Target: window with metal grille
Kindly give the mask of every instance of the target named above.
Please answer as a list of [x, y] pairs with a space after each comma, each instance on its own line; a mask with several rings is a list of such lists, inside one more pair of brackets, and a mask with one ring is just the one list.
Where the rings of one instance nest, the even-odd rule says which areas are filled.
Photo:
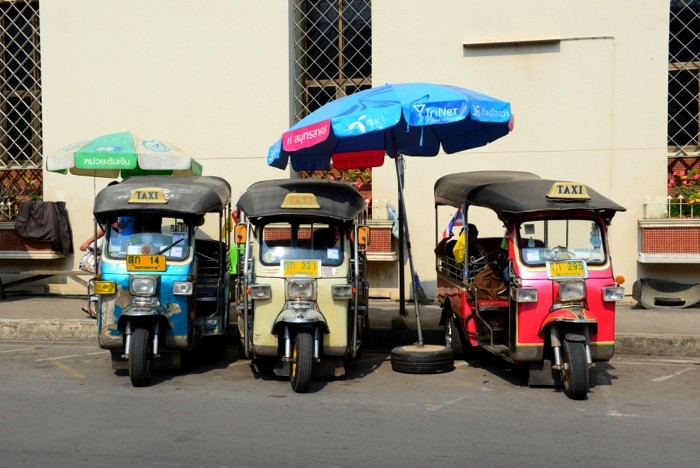
[[668, 145], [670, 154], [677, 157], [700, 155], [700, 110], [698, 104], [700, 100], [700, 0], [670, 0], [669, 51], [668, 100]]
[[295, 0], [293, 13], [294, 17], [294, 110], [295, 120], [299, 120], [331, 100], [371, 87], [371, 0]]
[[12, 221], [16, 215], [19, 204], [29, 199], [40, 199], [43, 185], [42, 162], [42, 130], [39, 1], [21, 0], [0, 0], [0, 209], [0, 221]]
[[[293, 31], [294, 37], [294, 115], [296, 122], [330, 101], [371, 87], [371, 0], [295, 0], [293, 9], [294, 21]], [[352, 182], [364, 193], [371, 211], [371, 168], [354, 170], [306, 171], [298, 175], [307, 178], [334, 178]]]
[[0, 69], [2, 101], [0, 105], [0, 149], [2, 153], [0, 160], [0, 169], [26, 169], [41, 168], [42, 140], [41, 83], [39, 16], [39, 2], [18, 0], [8, 1], [0, 0], [0, 52], [1, 56]]

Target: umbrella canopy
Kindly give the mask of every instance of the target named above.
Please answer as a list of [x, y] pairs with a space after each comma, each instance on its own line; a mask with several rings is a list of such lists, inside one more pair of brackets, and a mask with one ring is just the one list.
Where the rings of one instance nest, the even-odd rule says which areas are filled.
[[513, 119], [509, 103], [472, 90], [454, 86], [425, 83], [400, 83], [385, 85], [356, 93], [330, 102], [310, 114], [288, 130], [269, 148], [267, 161], [269, 165], [284, 169], [290, 159], [293, 170], [329, 170], [332, 161], [335, 169], [346, 169], [382, 166], [385, 154], [391, 156], [436, 156], [441, 149], [448, 154], [482, 146], [508, 134], [513, 129]]
[[[386, 85], [362, 91], [330, 102], [310, 114], [288, 130], [268, 149], [267, 164], [282, 169], [286, 168], [290, 160], [294, 171], [328, 170], [332, 166], [339, 170], [382, 166], [386, 155], [396, 159], [399, 201], [400, 239], [404, 233], [415, 294], [421, 290], [413, 264], [404, 200], [402, 164], [403, 156], [435, 156], [442, 150], [448, 154], [483, 146], [508, 134], [513, 128], [513, 118], [509, 103], [469, 89], [454, 86], [426, 83], [401, 83]], [[418, 343], [423, 345], [418, 300], [414, 300], [417, 321]], [[403, 252], [400, 248], [400, 260]]]
[[66, 173], [87, 176], [113, 178], [124, 178], [134, 175], [202, 175], [202, 165], [174, 145], [158, 139], [143, 137], [130, 132], [122, 132], [103, 135], [94, 138], [79, 141], [48, 155], [46, 161], [46, 169], [53, 172]]

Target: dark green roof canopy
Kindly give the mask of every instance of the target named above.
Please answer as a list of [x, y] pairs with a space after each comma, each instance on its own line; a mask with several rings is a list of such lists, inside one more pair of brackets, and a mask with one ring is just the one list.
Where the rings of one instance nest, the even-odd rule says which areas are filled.
[[[95, 199], [93, 212], [97, 220], [102, 223], [107, 222], [109, 218], [122, 215], [146, 215], [178, 217], [187, 220], [201, 221], [205, 213], [212, 212], [217, 212], [230, 204], [231, 192], [230, 185], [223, 178], [212, 176], [133, 176], [117, 184], [109, 186], [100, 191]], [[145, 188], [158, 188], [165, 196], [168, 203], [128, 203], [134, 191]]]
[[[250, 186], [238, 201], [238, 208], [255, 224], [262, 222], [272, 222], [290, 217], [323, 219], [330, 220], [350, 221], [366, 209], [366, 203], [359, 191], [348, 182], [311, 179], [279, 179], [258, 182]], [[318, 204], [318, 208], [281, 207], [285, 198], [289, 193], [313, 193]]]
[[447, 175], [439, 178], [434, 187], [435, 205], [447, 205], [458, 207], [464, 204], [484, 207], [494, 210], [501, 219], [505, 220], [512, 214], [542, 211], [562, 211], [591, 210], [604, 212], [606, 218], [611, 218], [618, 211], [625, 211], [626, 209], [587, 186], [587, 191], [590, 196], [590, 200], [568, 200], [547, 198], [547, 194], [556, 182], [566, 182], [539, 178], [539, 176], [528, 172], [508, 171], [475, 171]]

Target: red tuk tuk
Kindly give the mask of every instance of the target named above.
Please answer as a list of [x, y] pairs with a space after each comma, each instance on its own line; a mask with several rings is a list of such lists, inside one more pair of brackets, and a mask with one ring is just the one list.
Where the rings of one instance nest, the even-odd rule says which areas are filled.
[[492, 210], [505, 227], [504, 237], [477, 239], [487, 258], [475, 254], [476, 248], [466, 243], [455, 259], [450, 248], [436, 249], [438, 301], [442, 308], [440, 323], [445, 329], [445, 341], [458, 356], [473, 347], [480, 347], [514, 364], [529, 365], [529, 385], [563, 385], [565, 394], [572, 399], [585, 399], [589, 389], [589, 370], [596, 361], [607, 361], [613, 357], [615, 338], [615, 303], [624, 298], [623, 277], [614, 278], [607, 236], [612, 216], [626, 209], [581, 183], [541, 179], [532, 173], [509, 171], [479, 171], [447, 175], [439, 179], [434, 186], [436, 228], [439, 208], [449, 207], [461, 210], [466, 231], [470, 206]]

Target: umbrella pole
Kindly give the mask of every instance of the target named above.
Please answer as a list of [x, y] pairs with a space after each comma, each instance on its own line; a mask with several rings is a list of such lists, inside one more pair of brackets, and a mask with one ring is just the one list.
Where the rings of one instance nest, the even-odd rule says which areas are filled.
[[398, 208], [398, 219], [399, 227], [398, 231], [399, 259], [399, 314], [405, 318], [408, 315], [405, 307], [405, 285], [404, 262], [404, 229], [403, 202], [400, 191], [399, 193]]
[[406, 248], [409, 261], [411, 275], [411, 279], [413, 287], [413, 299], [416, 317], [416, 322], [418, 337], [418, 342], [415, 344], [419, 347], [423, 347], [423, 340], [420, 316], [420, 311], [418, 297], [418, 289], [412, 256], [410, 238], [404, 200], [403, 177], [403, 172], [402, 168], [403, 162], [403, 158], [400, 153], [395, 160], [399, 191], [399, 199], [400, 215], [402, 222], [399, 227], [400, 230], [405, 229]]

